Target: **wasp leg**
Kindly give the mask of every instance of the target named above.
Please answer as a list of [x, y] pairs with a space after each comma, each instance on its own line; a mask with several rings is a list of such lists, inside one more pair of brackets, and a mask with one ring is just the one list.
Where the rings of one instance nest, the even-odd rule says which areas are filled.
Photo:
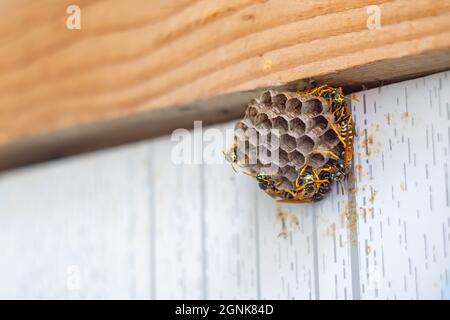
[[249, 176], [253, 177], [257, 176], [256, 175], [246, 171], [243, 171], [241, 172]]
[[297, 190], [300, 188], [299, 181], [300, 176], [303, 174], [307, 167], [308, 165], [306, 161], [305, 163], [299, 171], [299, 173], [295, 181], [295, 185]]
[[338, 138], [342, 143], [344, 147], [348, 144], [346, 142], [342, 136], [336, 128], [330, 119], [327, 117], [329, 121], [330, 125], [332, 129], [336, 134]]
[[336, 168], [335, 168], [331, 166], [326, 166], [328, 167], [323, 167], [317, 170], [317, 174], [320, 175], [321, 172], [324, 171], [330, 172], [331, 171], [336, 171]]
[[310, 153], [321, 153], [328, 154], [332, 157], [337, 160], [338, 159], [340, 158], [333, 152], [328, 150], [315, 150], [312, 152]]

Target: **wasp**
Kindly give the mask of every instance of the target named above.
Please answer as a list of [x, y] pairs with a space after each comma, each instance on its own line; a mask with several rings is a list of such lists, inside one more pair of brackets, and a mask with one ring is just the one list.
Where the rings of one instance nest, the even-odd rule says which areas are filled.
[[[230, 146], [226, 151], [222, 151], [223, 154], [227, 162], [231, 163], [232, 168], [236, 173], [237, 171], [235, 165], [239, 165], [243, 163], [238, 163], [238, 147], [236, 143], [235, 143], [231, 145]], [[244, 161], [248, 161], [250, 159], [248, 155], [245, 155], [244, 157]]]
[[296, 196], [296, 192], [292, 190], [280, 188], [282, 181], [276, 181], [272, 175], [260, 172], [255, 175], [247, 172], [243, 172], [246, 174], [254, 177], [257, 181], [260, 188], [268, 194], [273, 197], [285, 199], [294, 199]]
[[237, 162], [237, 144], [232, 144], [228, 149], [227, 151], [222, 151], [223, 154], [227, 162], [231, 163], [232, 168], [236, 173], [237, 171], [234, 166]]
[[260, 172], [256, 174], [255, 179], [256, 179], [258, 183], [260, 188], [265, 191], [270, 190], [278, 192], [277, 186], [278, 187], [281, 183], [282, 182], [277, 182], [273, 180], [271, 175], [262, 173], [263, 172]]
[[323, 97], [329, 100], [330, 107], [333, 113], [339, 110], [340, 108], [345, 102], [347, 98], [344, 95], [341, 87], [332, 87], [328, 85], [324, 85], [311, 89], [300, 92], [306, 95], [311, 95], [319, 97]]
[[344, 95], [341, 87], [334, 88], [328, 85], [323, 85], [315, 88], [303, 91], [302, 94], [311, 95], [319, 97], [323, 97], [329, 100], [331, 111], [334, 117], [334, 121], [328, 120], [332, 129], [344, 147], [344, 154], [343, 158], [345, 169], [348, 172], [351, 166], [351, 162], [353, 157], [353, 141], [354, 137], [353, 124], [353, 119], [346, 102], [347, 99]]
[[244, 174], [254, 177], [258, 183], [258, 185], [261, 189], [267, 193], [272, 196], [277, 196], [280, 192], [278, 188], [278, 186], [283, 182], [275, 181], [272, 177], [272, 175], [263, 173], [264, 172], [258, 172], [257, 174], [253, 174], [248, 172], [243, 171]]
[[293, 202], [298, 203], [311, 202], [315, 202], [320, 200], [330, 191], [331, 181], [330, 183], [331, 175], [330, 171], [335, 170], [331, 167], [324, 167], [319, 169], [315, 169], [311, 166], [305, 163], [299, 171], [299, 173], [295, 181], [295, 189], [292, 193], [292, 197], [279, 200], [279, 202]]

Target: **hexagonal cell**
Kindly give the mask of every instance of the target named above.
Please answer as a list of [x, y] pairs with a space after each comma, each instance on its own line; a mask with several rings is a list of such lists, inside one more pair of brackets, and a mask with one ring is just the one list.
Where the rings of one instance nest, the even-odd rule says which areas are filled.
[[295, 149], [296, 147], [296, 142], [295, 138], [287, 134], [285, 134], [281, 136], [280, 143], [280, 148], [281, 148], [286, 151], [289, 152]]
[[240, 140], [246, 140], [246, 136], [245, 132], [249, 129], [249, 126], [247, 125], [245, 120], [248, 120], [246, 119], [243, 120], [238, 122], [235, 127], [234, 132], [235, 137]]
[[309, 136], [305, 135], [297, 139], [297, 147], [299, 151], [303, 154], [306, 154], [310, 152], [314, 147], [314, 142]]
[[251, 105], [247, 108], [246, 112], [246, 116], [251, 117], [249, 118], [253, 118], [256, 117], [259, 111], [257, 107], [255, 105]]
[[240, 129], [244, 130], [244, 131], [249, 127], [247, 118], [242, 120], [236, 123], [235, 128], [235, 130]]
[[287, 100], [286, 96], [283, 94], [277, 94], [274, 98], [273, 96], [272, 102], [275, 108], [276, 107], [279, 111], [284, 112], [286, 108], [286, 104], [285, 106]]
[[303, 135], [305, 132], [306, 126], [304, 122], [299, 118], [293, 118], [289, 123], [289, 129], [298, 135]]
[[247, 140], [243, 140], [237, 139], [236, 142], [237, 148], [237, 152], [240, 153], [246, 154], [248, 152], [249, 148], [249, 142]]
[[235, 129], [234, 133], [235, 143], [238, 143], [240, 141], [246, 141], [247, 139], [245, 132], [243, 129]]
[[277, 129], [281, 131], [279, 132], [286, 132], [288, 129], [288, 122], [285, 118], [281, 116], [277, 116], [272, 120], [273, 124], [273, 129]]
[[301, 113], [302, 106], [302, 102], [299, 99], [295, 98], [290, 98], [286, 103], [286, 112], [292, 116], [293, 117], [299, 116]]
[[278, 109], [273, 108], [271, 109], [267, 109], [262, 112], [267, 115], [270, 120], [271, 118], [271, 120], [281, 114], [283, 113], [278, 110]]
[[294, 187], [293, 183], [286, 178], [285, 177], [281, 177], [280, 181], [282, 182], [279, 187], [280, 188], [289, 190], [293, 190], [294, 188]]
[[267, 136], [267, 140], [269, 145], [272, 150], [277, 149], [280, 147], [280, 136], [275, 130], [271, 130], [269, 134]]
[[270, 130], [265, 129], [261, 129], [259, 130], [258, 131], [258, 145], [263, 145], [267, 147], [271, 146], [270, 145], [271, 136], [270, 135]]
[[322, 103], [319, 99], [312, 99], [307, 101], [303, 104], [302, 111], [302, 115], [306, 116], [307, 117], [313, 117], [318, 115], [322, 112], [323, 108]]
[[266, 129], [270, 129], [272, 128], [272, 124], [267, 115], [263, 113], [261, 113], [257, 115], [256, 120], [256, 126], [257, 128]]
[[269, 163], [271, 164], [262, 165], [259, 172], [269, 175], [274, 176], [278, 175], [280, 173], [280, 169], [279, 166], [273, 163]]
[[279, 175], [281, 171], [280, 167], [275, 163], [272, 162], [271, 164], [265, 166], [265, 168], [269, 174], [273, 176], [274, 180], [277, 180]]
[[298, 171], [294, 167], [290, 165], [287, 165], [283, 168], [282, 168], [281, 172], [284, 177], [288, 178], [289, 181], [295, 181], [298, 175]]
[[260, 146], [258, 149], [258, 159], [260, 160], [261, 164], [266, 165], [270, 163], [272, 154], [270, 150], [269, 150], [264, 146]]
[[253, 146], [255, 145], [250, 144], [247, 152], [245, 161], [250, 165], [254, 165], [258, 163], [259, 160], [258, 155], [259, 151], [259, 147]]
[[309, 155], [309, 159], [308, 163], [315, 168], [322, 167], [326, 162], [327, 161], [325, 157], [321, 154], [317, 153], [314, 153]]
[[294, 165], [297, 170], [298, 170], [303, 166], [305, 162], [305, 158], [303, 154], [296, 150], [295, 150], [289, 153], [289, 159], [291, 164]]
[[321, 140], [329, 147], [335, 147], [339, 142], [340, 141], [337, 135], [334, 131], [334, 130], [330, 128], [321, 136]]
[[276, 163], [278, 163], [280, 167], [284, 167], [289, 161], [287, 152], [281, 149], [279, 149], [278, 152], [278, 161], [275, 160], [277, 159], [274, 159]]
[[271, 95], [269, 91], [267, 91], [263, 93], [260, 98], [261, 103], [266, 104], [271, 104], [272, 100]]
[[250, 129], [246, 130], [246, 140], [249, 141], [251, 146], [257, 147], [259, 138], [258, 140], [259, 135], [255, 129], [249, 128]]
[[320, 115], [312, 119], [311, 120], [309, 124], [309, 129], [308, 131], [313, 133], [314, 135], [318, 136], [320, 135], [327, 129], [328, 125], [328, 121], [324, 116]]
[[250, 145], [248, 141], [238, 141], [237, 144], [237, 148], [236, 152], [237, 158], [237, 162], [241, 164], [248, 164], [248, 161], [247, 161], [250, 148]]

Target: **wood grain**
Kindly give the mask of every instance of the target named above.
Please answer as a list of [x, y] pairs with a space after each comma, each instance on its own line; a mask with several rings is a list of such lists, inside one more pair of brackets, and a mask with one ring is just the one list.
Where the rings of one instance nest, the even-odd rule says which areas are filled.
[[[350, 91], [417, 76], [450, 68], [450, 0], [416, 0], [413, 5], [407, 0], [354, 0], [282, 1], [244, 0], [154, 1], [134, 0], [130, 2], [81, 0], [77, 2], [81, 9], [81, 30], [68, 30], [65, 25], [67, 17], [66, 10], [71, 1], [52, 1], [10, 0], [2, 3], [0, 25], [0, 149], [0, 169], [121, 143], [168, 131], [175, 126], [190, 126], [193, 117], [215, 122], [233, 118], [242, 111], [243, 92], [260, 88], [289, 84], [313, 78], [321, 82], [343, 85]], [[371, 4], [379, 5], [381, 12], [381, 28], [373, 31], [367, 28], [367, 7]], [[177, 106], [189, 106], [194, 110], [188, 118]]]

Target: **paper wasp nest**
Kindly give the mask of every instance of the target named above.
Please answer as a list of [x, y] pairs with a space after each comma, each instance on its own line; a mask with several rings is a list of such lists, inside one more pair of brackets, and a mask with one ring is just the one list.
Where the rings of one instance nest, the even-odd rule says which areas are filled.
[[244, 118], [235, 125], [235, 142], [237, 146], [237, 155], [239, 166], [252, 174], [263, 173], [272, 175], [277, 181], [282, 181], [281, 188], [288, 189], [294, 189], [296, 179], [299, 171], [305, 163], [315, 168], [321, 167], [328, 162], [330, 155], [323, 150], [336, 152], [339, 142], [337, 135], [330, 126], [330, 121], [334, 121], [334, 117], [330, 110], [329, 102], [322, 97], [308, 96], [293, 92], [284, 92], [266, 91], [257, 99], [252, 100], [248, 105]]

